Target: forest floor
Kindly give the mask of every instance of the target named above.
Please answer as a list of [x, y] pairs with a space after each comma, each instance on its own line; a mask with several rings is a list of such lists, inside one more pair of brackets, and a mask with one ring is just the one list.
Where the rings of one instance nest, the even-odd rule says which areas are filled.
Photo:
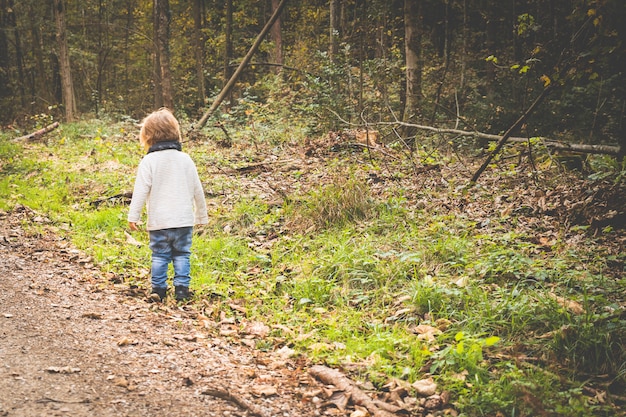
[[19, 226], [28, 212], [0, 213], [0, 268], [3, 286], [0, 299], [0, 416], [188, 416], [192, 415], [213, 416], [313, 416], [319, 414], [314, 404], [315, 383], [296, 361], [208, 336], [198, 328], [197, 314], [180, 306], [147, 303], [142, 297], [130, 296], [101, 278], [98, 270], [84, 261], [83, 256], [65, 241], [51, 234], [30, 236]]
[[[193, 306], [147, 302], [145, 290], [113, 281], [93, 263], [88, 255], [76, 249], [65, 239], [46, 227], [24, 228], [25, 223], [37, 223], [39, 214], [21, 205], [9, 212], [0, 212], [0, 280], [3, 284], [0, 297], [0, 416], [230, 416], [312, 416], [333, 414], [334, 408], [325, 409], [324, 402], [332, 391], [309, 374], [310, 366], [305, 357], [292, 357], [289, 351], [261, 351], [235, 333], [233, 337], [206, 330], [219, 328], [219, 318], [208, 318]], [[483, 189], [456, 201], [445, 194], [431, 196], [423, 205], [456, 215], [467, 215], [487, 227], [490, 219], [505, 216], [515, 207], [529, 211], [525, 227], [541, 230], [536, 242], [557, 236], [558, 228], [564, 224], [585, 224], [597, 230], [613, 226], [618, 232], [596, 241], [610, 254], [621, 254], [626, 240], [623, 207], [624, 187], [610, 185], [591, 186], [562, 179], [548, 195], [539, 187], [522, 184], [503, 192], [499, 184], [503, 178], [485, 176]], [[226, 174], [237, 178], [243, 189], [271, 198], [277, 193], [275, 183], [292, 193], [291, 188], [333, 180], [324, 161], [334, 156], [336, 143], [321, 143], [306, 149], [295, 149], [289, 157], [250, 164]], [[433, 164], [415, 172], [429, 178], [422, 183], [407, 180], [407, 195], [419, 196], [422, 188], [450, 187], [444, 176], [450, 169]], [[398, 182], [396, 177], [375, 172], [368, 175], [374, 191], [384, 194], [385, 181]], [[296, 180], [278, 181], [284, 176], [291, 179], [292, 164], [303, 170]], [[370, 415], [358, 407], [341, 415], [363, 416]], [[436, 414], [456, 415], [449, 404]], [[617, 277], [624, 269], [620, 262], [613, 267]], [[328, 148], [330, 156], [319, 154]]]

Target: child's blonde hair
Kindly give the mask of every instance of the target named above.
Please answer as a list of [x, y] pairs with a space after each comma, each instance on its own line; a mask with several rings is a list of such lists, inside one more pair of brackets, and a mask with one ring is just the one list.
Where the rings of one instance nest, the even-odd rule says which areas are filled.
[[181, 136], [179, 123], [170, 110], [166, 108], [162, 108], [147, 116], [141, 123], [141, 129], [139, 135], [140, 144], [146, 148], [148, 148], [158, 142], [171, 141], [181, 141]]

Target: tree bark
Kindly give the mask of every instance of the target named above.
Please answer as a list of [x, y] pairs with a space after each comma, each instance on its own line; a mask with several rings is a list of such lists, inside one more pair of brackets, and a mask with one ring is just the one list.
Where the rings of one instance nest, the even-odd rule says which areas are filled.
[[339, 50], [340, 26], [341, 22], [340, 17], [341, 17], [340, 10], [341, 4], [341, 0], [330, 0], [330, 37], [329, 35], [330, 44], [329, 53], [331, 62], [335, 60]]
[[203, 32], [204, 22], [203, 0], [193, 0], [193, 7], [194, 28], [195, 36], [194, 43], [196, 74], [196, 83], [198, 91], [198, 105], [203, 107], [206, 96], [204, 73], [204, 52], [205, 36]]
[[[404, 18], [405, 40], [406, 80], [405, 107], [402, 121], [407, 122], [415, 119], [420, 112], [420, 108], [422, 92], [422, 74], [421, 47], [421, 0], [404, 0]], [[405, 135], [409, 136], [411, 133], [409, 128]]]
[[56, 37], [59, 50], [59, 70], [61, 79], [62, 91], [62, 97], [65, 113], [65, 118], [68, 123], [74, 121], [77, 111], [71, 72], [69, 50], [67, 40], [65, 18], [65, 9], [63, 0], [54, 0], [54, 13], [56, 28]]
[[9, 82], [10, 62], [8, 48], [9, 43], [7, 34], [8, 34], [10, 25], [9, 22], [10, 21], [9, 14], [13, 12], [8, 8], [7, 0], [0, 0], [0, 100], [13, 95], [9, 87]]
[[219, 106], [231, 89], [247, 65], [274, 23], [282, 11], [285, 5], [287, 0], [281, 0], [281, 1], [277, 8], [274, 12], [270, 19], [257, 37], [254, 43], [244, 58], [235, 72], [231, 77], [211, 106], [205, 113], [199, 121], [197, 126], [201, 128], [205, 125], [208, 119]]
[[59, 122], [55, 122], [47, 126], [32, 133], [13, 139], [14, 142], [22, 141], [27, 140], [37, 140], [47, 133], [59, 127]]
[[156, 49], [158, 50], [159, 64], [159, 69], [162, 98], [162, 106], [171, 109], [174, 107], [173, 100], [172, 81], [170, 67], [169, 50], [170, 26], [171, 14], [169, 4], [169, 0], [154, 0], [156, 32]]
[[[271, 36], [274, 42], [273, 62], [282, 65], [283, 63], [282, 40], [282, 31], [281, 20], [280, 15], [272, 26], [271, 31]], [[272, 12], [273, 14], [280, 4], [280, 0], [271, 0]], [[275, 67], [275, 72], [278, 73], [281, 71], [281, 66]]]

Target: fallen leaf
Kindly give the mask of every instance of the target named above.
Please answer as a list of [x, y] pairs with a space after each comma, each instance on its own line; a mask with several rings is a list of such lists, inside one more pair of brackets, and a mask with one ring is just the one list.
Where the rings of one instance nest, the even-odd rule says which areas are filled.
[[416, 391], [417, 395], [424, 397], [429, 397], [436, 393], [437, 385], [432, 378], [427, 378], [420, 380], [416, 381], [410, 386]]
[[567, 309], [571, 312], [577, 315], [580, 315], [586, 312], [580, 303], [570, 300], [568, 300], [553, 293], [549, 293], [549, 296], [555, 300], [559, 305]]
[[269, 336], [270, 329], [267, 325], [261, 322], [256, 321], [252, 322], [246, 323], [243, 333], [248, 334], [262, 338]]
[[125, 338], [123, 339], [122, 339], [117, 342], [117, 345], [121, 347], [124, 346], [132, 345], [136, 345], [139, 343], [138, 341], [126, 338]]
[[141, 246], [144, 244], [138, 241], [131, 235], [128, 232], [124, 231], [124, 233], [126, 237], [126, 243], [136, 246]]
[[436, 336], [441, 334], [442, 332], [441, 330], [435, 327], [425, 324], [421, 324], [411, 329], [412, 331], [418, 334], [418, 340], [425, 340], [429, 342], [433, 342], [436, 340]]
[[336, 391], [335, 390], [328, 401], [328, 403], [335, 405], [339, 410], [343, 412], [346, 408], [351, 397], [350, 394], [343, 391]]
[[368, 411], [366, 410], [360, 407], [350, 414], [350, 417], [369, 417], [370, 415]]
[[281, 348], [275, 352], [277, 356], [284, 360], [296, 356], [296, 352], [292, 349], [285, 345]]
[[277, 395], [277, 389], [273, 386], [260, 384], [262, 385], [255, 385], [251, 387], [251, 391], [253, 395], [269, 397], [270, 396]]

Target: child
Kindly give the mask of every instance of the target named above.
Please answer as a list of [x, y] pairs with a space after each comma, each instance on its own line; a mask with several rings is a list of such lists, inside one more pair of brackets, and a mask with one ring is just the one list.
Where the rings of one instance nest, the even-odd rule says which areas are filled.
[[160, 301], [166, 298], [167, 291], [167, 275], [169, 262], [173, 262], [175, 295], [176, 300], [181, 301], [189, 298], [190, 271], [190, 259], [193, 228], [194, 224], [207, 224], [208, 220], [203, 188], [194, 163], [187, 153], [182, 152], [179, 123], [170, 111], [163, 108], [148, 115], [142, 122], [139, 138], [147, 153], [140, 162], [138, 169], [128, 216], [128, 227], [134, 231], [138, 230], [137, 223], [141, 217], [143, 206], [147, 205], [147, 229], [149, 233], [152, 256], [151, 298]]

